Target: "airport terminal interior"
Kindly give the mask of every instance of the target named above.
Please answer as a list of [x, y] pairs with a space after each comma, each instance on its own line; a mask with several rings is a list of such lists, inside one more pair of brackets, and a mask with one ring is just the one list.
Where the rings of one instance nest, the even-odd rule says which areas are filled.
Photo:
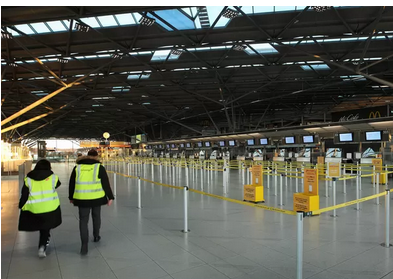
[[[307, 279], [393, 279], [393, 147], [392, 143], [393, 123], [393, 24], [393, 6], [33, 6], [1, 6], [1, 278], [102, 279]], [[41, 159], [48, 160], [62, 184], [56, 190], [60, 203], [62, 224], [52, 230], [45, 258], [38, 248], [39, 232], [18, 231], [20, 212], [18, 206], [26, 176]], [[115, 199], [112, 204], [101, 206], [101, 240], [95, 241], [90, 217], [88, 254], [81, 253], [78, 207], [69, 202], [70, 177], [79, 162], [78, 157], [90, 154], [96, 150], [101, 165], [105, 167]]]

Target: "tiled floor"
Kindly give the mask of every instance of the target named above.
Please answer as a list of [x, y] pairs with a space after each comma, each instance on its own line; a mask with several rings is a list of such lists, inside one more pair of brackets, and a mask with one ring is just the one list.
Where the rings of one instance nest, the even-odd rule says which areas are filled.
[[[273, 279], [296, 278], [296, 221], [295, 217], [190, 193], [189, 212], [189, 227], [191, 231], [187, 234], [182, 233], [183, 223], [183, 194], [180, 190], [142, 183], [142, 210], [137, 209], [137, 181], [117, 176], [117, 197], [113, 206], [102, 208], [102, 242], [89, 244], [89, 254], [83, 257], [78, 254], [80, 246], [77, 211], [68, 201], [68, 180], [73, 164], [53, 164], [53, 169], [63, 183], [59, 189], [64, 223], [52, 232], [52, 239], [45, 259], [38, 259], [37, 252], [38, 233], [17, 232], [19, 188], [16, 177], [2, 177], [1, 190], [1, 216], [2, 228], [1, 278], [17, 279], [22, 278], [36, 279], [40, 278], [63, 279], [83, 278], [108, 279], [116, 278], [149, 279], [196, 279], [209, 278], [258, 279], [262, 278]], [[380, 205], [376, 205], [374, 200], [363, 203], [359, 212], [352, 206], [337, 210], [338, 218], [330, 218], [330, 212], [317, 216], [306, 218], [304, 222], [304, 278], [317, 279], [341, 278], [346, 279], [393, 279], [393, 248], [388, 249], [380, 246], [384, 239], [384, 198], [380, 198]], [[153, 180], [180, 186], [185, 185], [185, 170], [146, 166], [138, 171], [134, 165], [131, 172]], [[222, 173], [204, 172], [202, 184], [200, 171], [189, 171], [190, 187], [223, 196]], [[242, 172], [231, 170], [228, 197], [242, 199], [242, 184], [247, 181]], [[355, 199], [355, 187], [353, 182], [347, 182], [348, 193], [343, 195], [341, 181], [337, 186], [337, 203]], [[288, 179], [288, 184], [283, 186], [283, 208], [292, 209], [292, 198], [295, 182]], [[265, 188], [266, 205], [279, 207], [279, 197], [274, 195], [273, 183], [270, 179], [270, 189]], [[332, 204], [332, 187], [328, 188], [330, 197], [325, 198], [325, 183], [320, 181], [320, 206], [324, 207]], [[373, 195], [373, 189], [369, 179], [363, 179], [361, 196]], [[378, 188], [383, 191], [384, 185]]]

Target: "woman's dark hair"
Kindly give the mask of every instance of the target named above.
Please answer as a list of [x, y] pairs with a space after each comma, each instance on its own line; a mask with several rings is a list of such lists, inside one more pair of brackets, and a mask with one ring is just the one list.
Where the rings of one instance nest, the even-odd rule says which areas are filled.
[[49, 161], [45, 159], [42, 159], [38, 161], [34, 169], [35, 170], [51, 170], [51, 165]]

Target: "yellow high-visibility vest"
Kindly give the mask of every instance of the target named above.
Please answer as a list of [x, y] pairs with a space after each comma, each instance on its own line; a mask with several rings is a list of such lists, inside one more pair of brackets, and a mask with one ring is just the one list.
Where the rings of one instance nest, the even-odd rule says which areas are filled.
[[73, 197], [74, 199], [83, 200], [92, 200], [101, 198], [105, 197], [105, 193], [102, 187], [101, 181], [102, 180], [98, 178], [100, 163], [94, 164], [81, 164], [77, 165], [76, 170], [76, 178], [75, 189]]
[[55, 189], [58, 181], [58, 176], [53, 174], [46, 179], [39, 182], [28, 177], [25, 178], [25, 184], [29, 189], [29, 195], [28, 199], [26, 203], [22, 208], [23, 211], [29, 211], [35, 214], [45, 213], [55, 211], [60, 204], [59, 200], [58, 195]]

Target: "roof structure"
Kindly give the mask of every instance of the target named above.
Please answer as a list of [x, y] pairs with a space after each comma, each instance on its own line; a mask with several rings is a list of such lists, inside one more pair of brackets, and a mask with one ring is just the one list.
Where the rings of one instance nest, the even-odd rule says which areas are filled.
[[100, 138], [106, 130], [117, 140], [128, 140], [131, 135], [145, 133], [152, 140], [176, 138], [183, 136], [199, 136], [209, 133], [227, 133], [260, 129], [264, 127], [297, 125], [308, 122], [329, 121], [331, 112], [386, 104], [393, 100], [393, 7], [232, 6], [174, 7], [2, 7], [2, 40], [1, 44], [2, 84], [2, 122], [27, 106], [59, 90], [58, 94], [2, 125], [2, 129], [25, 121], [29, 123], [3, 133], [2, 137], [13, 139], [53, 137], [62, 138]]

